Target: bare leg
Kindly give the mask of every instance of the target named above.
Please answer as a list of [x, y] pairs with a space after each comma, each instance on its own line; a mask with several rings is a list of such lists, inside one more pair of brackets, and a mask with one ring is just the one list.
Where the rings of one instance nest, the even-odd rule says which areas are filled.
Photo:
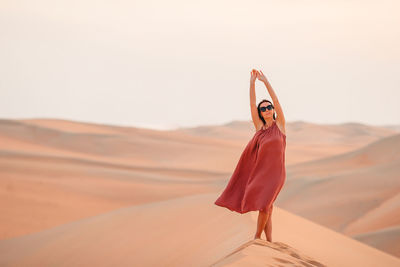
[[272, 213], [273, 205], [271, 205], [268, 212], [268, 219], [266, 224], [265, 225], [264, 230], [266, 237], [267, 241], [272, 242]]
[[260, 210], [259, 212], [257, 224], [257, 228], [256, 233], [254, 237], [254, 239], [258, 238], [261, 239], [261, 235], [266, 224], [268, 219], [268, 215], [267, 211], [262, 211]]

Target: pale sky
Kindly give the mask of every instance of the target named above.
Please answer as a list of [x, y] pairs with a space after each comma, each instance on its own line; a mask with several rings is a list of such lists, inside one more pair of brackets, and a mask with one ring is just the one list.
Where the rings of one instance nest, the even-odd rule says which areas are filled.
[[[323, 124], [356, 122], [374, 125], [400, 124], [400, 5], [398, 0], [347, 0], [325, 1], [320, 0], [228, 1], [162, 1], [40, 0], [34, 1], [0, 0], [0, 118], [15, 119], [38, 118], [56, 118], [116, 125], [144, 127], [160, 129], [228, 123], [233, 120], [251, 120], [249, 100], [249, 81], [251, 68], [262, 69], [275, 91], [284, 111], [287, 122], [299, 120]], [[264, 85], [257, 80], [256, 85], [257, 104], [262, 98], [271, 99]]]

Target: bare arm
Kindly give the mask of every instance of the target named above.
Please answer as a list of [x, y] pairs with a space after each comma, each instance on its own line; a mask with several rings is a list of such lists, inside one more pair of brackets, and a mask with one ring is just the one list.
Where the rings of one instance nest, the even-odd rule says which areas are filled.
[[257, 105], [256, 103], [255, 86], [255, 82], [257, 75], [254, 69], [251, 73], [250, 84], [250, 103], [252, 120], [254, 125], [257, 131], [263, 124], [262, 122], [258, 115]]
[[255, 87], [255, 82], [250, 81], [250, 103], [252, 107], [255, 106], [256, 108], [256, 102]]
[[276, 119], [279, 125], [280, 124], [284, 129], [285, 127], [285, 119], [282, 108], [276, 95], [271, 85], [268, 80], [262, 72], [261, 70], [258, 74], [258, 78], [263, 82], [267, 89], [269, 94], [271, 97], [276, 113], [277, 116]]

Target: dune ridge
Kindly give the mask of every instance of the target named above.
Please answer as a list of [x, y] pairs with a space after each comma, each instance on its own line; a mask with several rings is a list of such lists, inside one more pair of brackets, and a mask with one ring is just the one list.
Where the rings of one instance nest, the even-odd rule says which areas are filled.
[[[305, 255], [301, 252], [286, 244], [281, 242], [270, 242], [260, 239], [255, 239], [247, 242], [240, 246], [232, 252], [211, 265], [212, 266], [279, 266], [283, 264], [299, 266], [312, 266], [323, 267], [328, 266]], [[278, 252], [268, 250], [268, 255], [266, 249], [260, 249], [254, 246], [259, 246], [274, 250]], [[263, 255], [263, 259], [254, 260], [259, 254]], [[238, 256], [239, 252], [246, 255], [242, 258]]]

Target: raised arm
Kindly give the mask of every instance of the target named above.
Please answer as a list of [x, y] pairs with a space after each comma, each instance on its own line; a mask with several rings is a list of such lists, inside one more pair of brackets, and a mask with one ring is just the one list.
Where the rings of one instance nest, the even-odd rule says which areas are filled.
[[276, 95], [273, 89], [265, 75], [263, 74], [261, 70], [257, 73], [257, 78], [264, 83], [266, 87], [273, 102], [273, 105], [275, 109], [276, 113], [276, 119], [277, 123], [281, 125], [283, 128], [284, 130], [285, 126], [285, 119], [282, 108]]
[[259, 118], [258, 113], [256, 101], [255, 88], [255, 82], [257, 78], [257, 70], [253, 69], [251, 72], [250, 83], [250, 103], [252, 120], [254, 125], [257, 131], [261, 126], [262, 128], [263, 123], [261, 119]]

